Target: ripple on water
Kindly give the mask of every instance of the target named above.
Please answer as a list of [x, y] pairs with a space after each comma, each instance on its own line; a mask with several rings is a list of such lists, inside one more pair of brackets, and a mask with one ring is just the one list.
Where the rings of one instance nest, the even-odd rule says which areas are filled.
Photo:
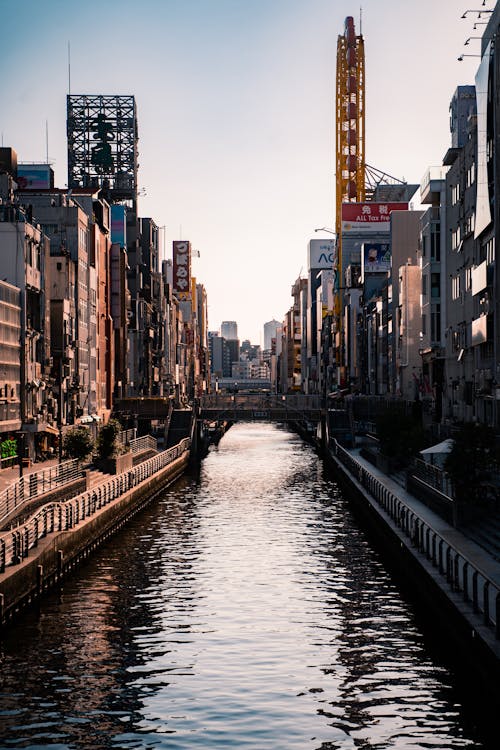
[[301, 750], [484, 748], [469, 734], [447, 670], [431, 660], [410, 611], [354, 520], [337, 486], [326, 477], [316, 454], [295, 435], [275, 425], [253, 424], [234, 426], [202, 464], [199, 476], [185, 477], [141, 514], [56, 594], [42, 603], [39, 615], [31, 615], [4, 641], [1, 666], [0, 737], [2, 747], [124, 748]]

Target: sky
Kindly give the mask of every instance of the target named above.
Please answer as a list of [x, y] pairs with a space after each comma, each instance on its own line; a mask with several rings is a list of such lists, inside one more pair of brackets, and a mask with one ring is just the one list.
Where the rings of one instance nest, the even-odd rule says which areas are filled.
[[[483, 0], [363, 0], [360, 24], [360, 4], [345, 0], [88, 0], [84, 4], [57, 0], [0, 0], [0, 143], [15, 148], [19, 161], [46, 162], [47, 148], [58, 188], [67, 185], [66, 128], [66, 96], [70, 84], [72, 94], [134, 94], [137, 104], [139, 132], [139, 216], [152, 217], [161, 228], [166, 257], [172, 257], [172, 240], [191, 240], [194, 252], [193, 273], [207, 290], [209, 330], [219, 330], [222, 320], [237, 320], [240, 339], [263, 344], [263, 323], [274, 318], [281, 321], [291, 305], [290, 287], [298, 276], [307, 272], [307, 244], [310, 239], [330, 236], [313, 230], [334, 225], [335, 187], [335, 75], [337, 36], [343, 33], [345, 16], [352, 15], [365, 43], [366, 89], [366, 162], [394, 176], [418, 184], [429, 165], [439, 165], [450, 143], [449, 102], [457, 86], [473, 83], [479, 57], [457, 58], [463, 53], [478, 55], [480, 39], [464, 40], [481, 34], [489, 14], [470, 13], [462, 20], [464, 10], [482, 7]], [[494, 0], [485, 0], [485, 9], [494, 7]]]

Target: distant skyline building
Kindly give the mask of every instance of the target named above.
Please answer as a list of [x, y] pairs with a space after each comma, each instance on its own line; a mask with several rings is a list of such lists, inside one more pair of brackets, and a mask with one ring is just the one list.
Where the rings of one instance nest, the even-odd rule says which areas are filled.
[[275, 341], [275, 348], [278, 335], [281, 336], [282, 328], [282, 323], [273, 319], [274, 320], [269, 321], [264, 324], [264, 351], [270, 351], [273, 347], [273, 338]]
[[236, 321], [223, 321], [221, 324], [221, 336], [227, 340], [238, 340], [238, 327]]

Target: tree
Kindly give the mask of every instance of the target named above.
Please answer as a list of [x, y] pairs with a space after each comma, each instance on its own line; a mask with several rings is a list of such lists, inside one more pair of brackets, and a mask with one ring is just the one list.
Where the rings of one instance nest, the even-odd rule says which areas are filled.
[[63, 441], [63, 449], [66, 455], [70, 457], [82, 460], [88, 456], [92, 451], [94, 447], [94, 442], [92, 437], [88, 428], [81, 426], [73, 428], [66, 432]]
[[380, 443], [380, 450], [383, 455], [394, 460], [398, 463], [404, 465], [408, 463], [411, 457], [416, 455], [423, 448], [425, 438], [420, 413], [416, 408], [412, 414], [406, 414], [400, 409], [395, 407], [386, 411], [377, 418], [376, 423], [377, 436]]
[[110, 419], [107, 424], [100, 429], [97, 439], [97, 450], [100, 458], [105, 459], [115, 456], [121, 451], [117, 443], [117, 437], [122, 429], [122, 427], [119, 421], [115, 419]]
[[454, 486], [456, 500], [477, 502], [484, 493], [484, 483], [493, 478], [500, 466], [500, 456], [496, 441], [495, 430], [487, 425], [469, 422], [461, 425], [453, 438], [453, 446], [445, 461], [444, 468], [449, 474]]

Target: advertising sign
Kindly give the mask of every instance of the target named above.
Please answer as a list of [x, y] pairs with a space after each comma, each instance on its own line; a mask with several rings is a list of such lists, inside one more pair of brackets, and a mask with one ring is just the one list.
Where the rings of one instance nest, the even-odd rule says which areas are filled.
[[190, 298], [191, 272], [191, 243], [187, 241], [173, 241], [173, 286], [174, 292], [179, 299], [185, 300]]
[[314, 239], [309, 241], [308, 256], [308, 270], [324, 270], [331, 269], [333, 266], [335, 258], [335, 240]]
[[118, 244], [122, 247], [127, 247], [126, 242], [126, 209], [125, 205], [113, 204], [111, 206], [111, 241]]
[[366, 203], [346, 203], [342, 204], [342, 233], [355, 232], [390, 232], [390, 215], [392, 211], [401, 210], [408, 210], [408, 202], [388, 203], [364, 202]]
[[368, 274], [388, 273], [391, 269], [391, 249], [389, 243], [384, 243], [364, 242], [362, 246], [362, 274], [363, 278]]
[[19, 164], [17, 174], [17, 182], [20, 189], [28, 189], [32, 190], [37, 189], [49, 189], [52, 187], [51, 180], [51, 167], [47, 164], [41, 164], [27, 165]]

